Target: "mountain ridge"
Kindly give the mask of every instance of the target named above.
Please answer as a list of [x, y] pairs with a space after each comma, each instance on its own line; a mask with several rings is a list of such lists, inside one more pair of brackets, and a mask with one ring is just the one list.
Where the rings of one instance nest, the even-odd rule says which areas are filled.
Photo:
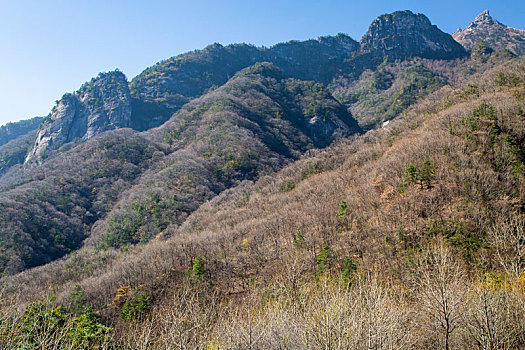
[[[103, 105], [110, 96], [106, 94], [84, 101], [82, 89], [71, 97], [67, 94], [47, 120], [53, 121], [43, 126], [33, 149], [26, 159], [27, 163], [45, 153], [45, 149], [59, 146], [76, 138], [85, 139], [97, 133], [116, 127], [131, 127], [137, 130], [144, 130], [161, 124], [191, 99], [202, 95], [209, 89], [223, 84], [238, 71], [257, 62], [271, 61], [288, 77], [330, 84], [339, 76], [347, 76], [355, 80], [364, 70], [377, 67], [385, 58], [393, 60], [400, 58], [421, 57], [444, 59], [454, 59], [466, 56], [464, 49], [447, 34], [439, 30], [425, 15], [415, 14], [410, 11], [399, 11], [389, 15], [383, 15], [374, 21], [360, 43], [343, 34], [299, 42], [292, 41], [275, 45], [267, 49], [244, 44], [233, 44], [225, 47], [219, 44], [210, 45], [204, 49], [180, 55], [161, 62], [145, 70], [134, 78], [129, 84], [123, 75], [106, 73], [84, 87], [89, 88], [104, 81], [105, 77], [119, 76], [122, 93], [126, 96], [116, 105], [110, 104], [100, 110], [96, 104]], [[112, 108], [123, 108], [123, 115], [114, 114], [118, 121], [112, 121]], [[81, 104], [73, 108], [70, 103], [76, 97], [80, 98]], [[87, 119], [79, 122], [81, 127], [73, 126], [77, 119]], [[395, 45], [387, 50], [384, 45]], [[90, 123], [99, 126], [91, 128]], [[81, 135], [84, 128], [86, 135]], [[68, 134], [73, 127], [72, 135]]]

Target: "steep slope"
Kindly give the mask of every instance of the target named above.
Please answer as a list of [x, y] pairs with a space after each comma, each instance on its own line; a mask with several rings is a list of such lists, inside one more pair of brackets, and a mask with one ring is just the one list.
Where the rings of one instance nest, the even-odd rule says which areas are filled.
[[26, 134], [19, 136], [12, 140], [0, 146], [0, 178], [13, 167], [17, 165], [22, 165], [24, 162], [28, 153], [30, 152], [34, 145], [35, 140], [37, 136], [38, 130], [38, 125], [37, 128], [31, 131]]
[[344, 60], [359, 50], [359, 44], [354, 40], [348, 36], [341, 33], [335, 36], [328, 36], [320, 37], [316, 40], [298, 41], [292, 41], [285, 43], [276, 44], [266, 51], [266, 59], [282, 69], [286, 76], [306, 80], [313, 80], [317, 82], [329, 83], [341, 68], [344, 64]]
[[361, 131], [357, 123], [346, 110], [319, 84], [284, 78], [282, 72], [269, 63], [260, 63], [239, 72], [225, 85], [186, 105], [163, 126], [147, 133], [157, 142], [169, 144], [173, 151], [154, 167], [143, 175], [138, 184], [125, 193], [105, 223], [96, 228], [95, 242], [101, 238], [106, 246], [118, 247], [126, 244], [149, 240], [170, 225], [182, 223], [188, 214], [219, 193], [245, 179], [255, 179], [261, 174], [275, 171], [291, 160], [296, 159], [308, 149], [327, 146], [335, 140]]
[[36, 117], [34, 118], [14, 123], [9, 123], [1, 127], [0, 128], [0, 178], [12, 167], [23, 164], [27, 155], [31, 150], [33, 148], [40, 124], [45, 119], [42, 117]]
[[161, 62], [145, 70], [131, 81], [130, 86], [133, 97], [143, 101], [161, 104], [163, 113], [171, 114], [182, 107], [190, 98], [202, 95], [211, 87], [222, 85], [238, 71], [257, 62], [263, 61], [261, 50], [253, 46], [245, 44], [233, 45], [225, 47], [219, 44], [214, 44], [203, 49], [177, 56]]
[[48, 162], [28, 168], [15, 167], [1, 177], [0, 190], [0, 265], [3, 272], [12, 273], [30, 267], [47, 263], [79, 248], [86, 237], [92, 224], [105, 215], [124, 189], [129, 188], [137, 176], [151, 164], [151, 159], [155, 152], [162, 152], [156, 145], [128, 129], [112, 131], [91, 139], [70, 150], [62, 148], [52, 162]]
[[[149, 240], [168, 225], [179, 223], [202, 203], [244, 179], [253, 179], [263, 173], [277, 170], [309, 149], [326, 146], [335, 140], [360, 131], [356, 121], [320, 84], [283, 78], [282, 72], [270, 64], [261, 63], [240, 72], [225, 85], [186, 105], [164, 125], [148, 132], [139, 133], [128, 129], [111, 130], [89, 139], [77, 146], [67, 144], [56, 149], [56, 156], [52, 161], [30, 167], [17, 169], [1, 178], [0, 189], [0, 248], [3, 253], [0, 262], [3, 271], [12, 272], [49, 262], [80, 247], [83, 240], [95, 232], [92, 241], [99, 245], [117, 246]], [[78, 105], [77, 97], [71, 96], [65, 99]], [[112, 214], [104, 221], [110, 210]]]
[[292, 77], [304, 80], [314, 80], [320, 82], [329, 82], [337, 67], [349, 54], [359, 49], [358, 43], [346, 35], [340, 34], [334, 37], [321, 37], [317, 40], [295, 41], [278, 44], [268, 49], [260, 48], [245, 44], [237, 44], [225, 46], [214, 44], [203, 49], [177, 56], [161, 62], [145, 70], [131, 81], [130, 86], [131, 92], [136, 101], [142, 101], [158, 106], [155, 115], [160, 117], [175, 112], [192, 98], [202, 95], [210, 88], [222, 85], [236, 73], [240, 70], [256, 63], [265, 61], [272, 62], [282, 70], [287, 77]]
[[402, 114], [412, 105], [426, 96], [444, 86], [462, 84], [471, 79], [472, 75], [482, 73], [509, 60], [513, 57], [505, 54], [486, 52], [482, 53], [481, 49], [477, 54], [473, 54], [471, 59], [445, 60], [437, 60], [425, 59], [417, 57], [401, 61], [388, 62], [384, 61], [374, 69], [367, 69], [355, 80], [340, 76], [337, 81], [330, 85], [330, 90], [335, 97], [350, 110], [352, 114], [363, 128], [371, 128], [388, 121]]
[[495, 50], [508, 50], [517, 55], [525, 55], [525, 30], [516, 29], [503, 24], [491, 17], [489, 11], [485, 10], [474, 19], [464, 30], [459, 29], [453, 34], [453, 38], [467, 49], [472, 50], [478, 41], [483, 41], [490, 47]]
[[384, 62], [374, 70], [366, 70], [356, 81], [345, 81], [341, 79], [337, 85], [332, 85], [333, 93], [338, 100], [350, 109], [354, 116], [363, 127], [373, 127], [379, 123], [393, 119], [421, 98], [449, 83], [449, 77], [444, 74], [448, 70], [453, 71], [455, 63], [449, 63], [441, 67], [433, 67], [423, 60], [419, 59], [411, 59], [400, 62]]
[[176, 99], [183, 103], [189, 98], [201, 95], [212, 86], [219, 86], [223, 84], [237, 72], [257, 62], [269, 61], [273, 63], [282, 70], [287, 77], [325, 82], [330, 80], [330, 75], [322, 74], [323, 66], [329, 65], [331, 61], [338, 63], [349, 54], [359, 49], [358, 43], [342, 33], [336, 36], [321, 37], [317, 40], [293, 41], [278, 44], [270, 48], [259, 48], [245, 44], [236, 44], [225, 46], [216, 43], [203, 49], [177, 56], [161, 62], [147, 69], [133, 79], [130, 85], [132, 94], [146, 100], [166, 101], [168, 108], [177, 108]]

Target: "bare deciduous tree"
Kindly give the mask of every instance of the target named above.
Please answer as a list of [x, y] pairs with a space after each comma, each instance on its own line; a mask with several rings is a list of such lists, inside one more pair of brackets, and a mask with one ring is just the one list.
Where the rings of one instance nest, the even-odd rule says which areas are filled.
[[452, 337], [459, 324], [462, 304], [464, 303], [467, 290], [465, 283], [466, 277], [463, 269], [453, 255], [452, 251], [447, 246], [443, 239], [438, 239], [423, 256], [419, 257], [416, 283], [418, 294], [418, 303], [422, 310], [423, 323], [431, 334], [439, 334], [438, 340], [444, 349], [448, 349], [452, 348], [453, 341]]

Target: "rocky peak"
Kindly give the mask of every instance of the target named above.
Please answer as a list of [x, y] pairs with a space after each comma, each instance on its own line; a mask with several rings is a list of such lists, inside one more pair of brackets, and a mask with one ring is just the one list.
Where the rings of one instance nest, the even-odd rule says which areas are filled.
[[495, 21], [490, 15], [489, 11], [488, 9], [484, 11], [477, 16], [472, 23], [485, 23], [489, 24], [498, 23], [500, 22]]
[[81, 103], [85, 105], [89, 112], [89, 116], [87, 122], [87, 129], [84, 138], [88, 139], [104, 131], [118, 128], [131, 126], [131, 102], [130, 93], [127, 80], [124, 74], [119, 71], [115, 71], [99, 75], [88, 84], [84, 85], [77, 93]]
[[508, 50], [518, 55], [525, 55], [525, 31], [509, 27], [499, 22], [490, 15], [489, 10], [485, 10], [480, 14], [463, 30], [459, 29], [453, 35], [454, 39], [461, 44], [468, 50], [472, 50], [475, 46], [477, 42], [482, 41], [486, 43], [493, 49], [498, 50]]
[[[479, 26], [500, 26], [505, 27], [505, 26], [490, 16], [489, 10], [485, 10], [476, 17], [465, 29], [466, 30], [475, 30], [473, 29]], [[460, 28], [459, 31], [461, 31]]]
[[450, 59], [465, 56], [465, 50], [453, 40], [451, 36], [439, 30], [436, 26], [431, 24], [430, 20], [423, 14], [415, 14], [410, 11], [398, 11], [391, 14], [382, 15], [372, 22], [368, 31], [362, 39], [361, 44], [362, 50], [370, 52], [376, 55], [388, 56], [392, 59], [402, 59], [415, 56], [438, 59]]
[[127, 80], [124, 74], [119, 71], [114, 71], [101, 74], [84, 85], [74, 94], [68, 93], [64, 95], [41, 125], [34, 146], [26, 158], [26, 163], [43, 156], [49, 148], [56, 148], [68, 142], [78, 139], [87, 140], [105, 131], [125, 127], [130, 127], [131, 121], [131, 99]]

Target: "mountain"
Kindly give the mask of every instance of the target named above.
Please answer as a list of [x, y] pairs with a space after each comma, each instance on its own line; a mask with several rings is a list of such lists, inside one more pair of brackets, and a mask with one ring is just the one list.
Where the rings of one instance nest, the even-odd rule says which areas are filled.
[[29, 151], [33, 148], [35, 140], [37, 136], [38, 130], [38, 124], [35, 129], [25, 134], [19, 136], [0, 146], [0, 177], [10, 170], [15, 169], [17, 165], [23, 164]]
[[[161, 127], [145, 132], [139, 132], [115, 126], [129, 125], [122, 116], [129, 117], [129, 102], [117, 83], [113, 90], [104, 89], [103, 80], [124, 82], [123, 74], [117, 72], [99, 77], [73, 95], [66, 96], [59, 102], [52, 115], [51, 122], [40, 129], [39, 135], [49, 135], [48, 130], [57, 130], [57, 135], [80, 135], [73, 130], [83, 130], [85, 141], [75, 146], [66, 144], [56, 149], [53, 159], [29, 167], [16, 169], [2, 178], [0, 185], [0, 248], [4, 253], [0, 260], [1, 269], [10, 272], [46, 263], [79, 248], [83, 240], [89, 237], [99, 246], [114, 247], [148, 241], [170, 224], [179, 224], [203, 202], [246, 179], [254, 179], [263, 174], [275, 171], [312, 148], [328, 146], [334, 141], [361, 131], [355, 119], [321, 84], [285, 78], [279, 69], [268, 63], [259, 63], [237, 73], [224, 85], [188, 103]], [[100, 127], [106, 128], [106, 132], [91, 136], [90, 131]], [[83, 124], [69, 123], [79, 119]]]
[[465, 56], [465, 50], [450, 35], [443, 32], [433, 25], [425, 15], [421, 14], [415, 14], [410, 11], [398, 11], [391, 14], [386, 14], [379, 17], [372, 22], [368, 31], [361, 40], [362, 50], [383, 57], [387, 56], [391, 59], [404, 59], [415, 56], [419, 57], [435, 59], [453, 59]]
[[[336, 140], [360, 132], [359, 126], [343, 106], [339, 103], [319, 84], [284, 77], [279, 69], [268, 63], [258, 63], [253, 66], [242, 70], [221, 87], [187, 104], [160, 128], [151, 130], [148, 134], [155, 142], [171, 145], [171, 151], [162, 160], [145, 172], [131, 189], [122, 194], [105, 222], [100, 224], [93, 233], [94, 238], [90, 239], [95, 244], [102, 242], [104, 246], [116, 247], [147, 241], [163, 231], [166, 227], [180, 224], [205, 201], [244, 180], [252, 180], [281, 168], [292, 160], [297, 159], [308, 150], [327, 146]], [[136, 210], [142, 208], [150, 210]]]
[[16, 165], [23, 163], [28, 153], [32, 148], [40, 125], [44, 118], [40, 117], [36, 117], [31, 119], [7, 124], [0, 127], [0, 176]]
[[152, 117], [165, 120], [191, 99], [202, 95], [211, 88], [215, 88], [222, 85], [240, 70], [252, 65], [257, 62], [270, 62], [282, 70], [285, 76], [305, 80], [313, 80], [317, 82], [329, 83], [347, 56], [359, 50], [359, 43], [344, 34], [339, 34], [333, 37], [321, 37], [317, 40], [295, 41], [278, 44], [270, 48], [259, 48], [245, 44], [237, 44], [225, 46], [218, 44], [210, 45], [204, 49], [177, 56], [161, 62], [145, 70], [131, 81], [130, 88], [135, 106], [141, 106], [140, 112], [134, 108], [134, 114], [150, 115]]
[[73, 94], [65, 94], [43, 123], [34, 146], [26, 159], [26, 163], [46, 157], [46, 152], [74, 140], [86, 140], [104, 131], [122, 127], [129, 127], [140, 131], [161, 125], [173, 114], [192, 99], [201, 96], [210, 89], [223, 85], [240, 70], [259, 62], [271, 62], [282, 71], [285, 77], [314, 81], [335, 86], [342, 76], [346, 81], [358, 79], [361, 73], [367, 69], [374, 69], [386, 58], [392, 60], [400, 58], [423, 57], [435, 59], [453, 59], [465, 56], [465, 50], [450, 37], [431, 24], [426, 16], [408, 11], [401, 11], [388, 15], [383, 15], [374, 21], [360, 43], [343, 34], [299, 42], [295, 41], [278, 44], [270, 48], [259, 48], [245, 44], [230, 45], [225, 47], [219, 44], [213, 44], [202, 50], [188, 53], [161, 62], [143, 71], [128, 84], [124, 74], [117, 72], [102, 74]]
[[116, 71], [108, 73], [101, 74], [89, 83], [82, 86], [80, 90], [73, 94], [65, 94], [53, 109], [50, 115], [42, 122], [33, 148], [26, 158], [26, 162], [44, 157], [47, 150], [53, 146], [59, 146], [77, 139], [82, 139], [86, 140], [105, 131], [125, 127], [131, 127], [131, 98], [126, 77], [120, 72]]
[[56, 349], [175, 348], [216, 349], [344, 349], [493, 348], [517, 349], [525, 347], [525, 275], [523, 271], [525, 212], [525, 60], [512, 54], [500, 54], [479, 41], [470, 56], [451, 36], [438, 30], [424, 15], [401, 11], [378, 17], [359, 43], [344, 34], [304, 41], [292, 41], [264, 49], [245, 44], [223, 46], [217, 44], [163, 61], [149, 68], [130, 81], [119, 71], [102, 73], [73, 93], [65, 94], [38, 128], [33, 124], [14, 133], [12, 126], [4, 128], [5, 142], [0, 147], [0, 349], [41, 348]]
[[239, 44], [229, 45], [225, 47], [219, 44], [214, 44], [203, 49], [178, 56], [159, 63], [147, 69], [133, 79], [130, 85], [133, 96], [149, 101], [155, 101], [160, 102], [170, 110], [174, 110], [190, 98], [201, 95], [213, 86], [219, 86], [223, 84], [238, 71], [257, 62], [271, 62], [282, 70], [285, 76], [305, 80], [312, 80], [325, 83], [330, 81], [334, 73], [328, 69], [333, 65], [341, 64], [343, 59], [350, 54], [359, 50], [359, 44], [349, 37], [343, 34], [335, 36], [321, 37], [317, 40], [293, 41], [278, 44], [270, 48], [259, 48], [245, 44]]
[[491, 17], [489, 10], [485, 10], [474, 19], [464, 30], [459, 29], [453, 34], [453, 38], [467, 49], [472, 50], [478, 41], [483, 41], [490, 47], [495, 50], [508, 50], [514, 54], [519, 55], [525, 55], [525, 30], [516, 29], [503, 24]]
[[[147, 241], [170, 225], [179, 224], [204, 201], [239, 183], [279, 169], [311, 149], [325, 147], [337, 140], [362, 131], [350, 111], [368, 128], [394, 118], [415, 102], [464, 74], [461, 62], [453, 59], [465, 56], [465, 51], [447, 34], [438, 30], [424, 15], [402, 11], [380, 17], [374, 21], [360, 43], [343, 34], [301, 42], [291, 41], [265, 49], [243, 44], [224, 46], [217, 44], [161, 62], [138, 75], [130, 83], [120, 71], [102, 73], [73, 93], [64, 95], [41, 125], [36, 136], [29, 134], [0, 148], [0, 188], [6, 209], [0, 217], [6, 228], [0, 235], [0, 240], [7, 251], [0, 265], [11, 272], [45, 263], [79, 248], [86, 237], [97, 245], [118, 246]], [[497, 61], [488, 60], [483, 63], [470, 62], [470, 71], [486, 69]], [[163, 209], [169, 215], [158, 217], [137, 208]], [[69, 168], [76, 158], [87, 165], [83, 169]], [[136, 150], [127, 155], [122, 153], [126, 147]], [[55, 225], [46, 223], [45, 217], [54, 218]], [[19, 167], [26, 152], [24, 168]]]

